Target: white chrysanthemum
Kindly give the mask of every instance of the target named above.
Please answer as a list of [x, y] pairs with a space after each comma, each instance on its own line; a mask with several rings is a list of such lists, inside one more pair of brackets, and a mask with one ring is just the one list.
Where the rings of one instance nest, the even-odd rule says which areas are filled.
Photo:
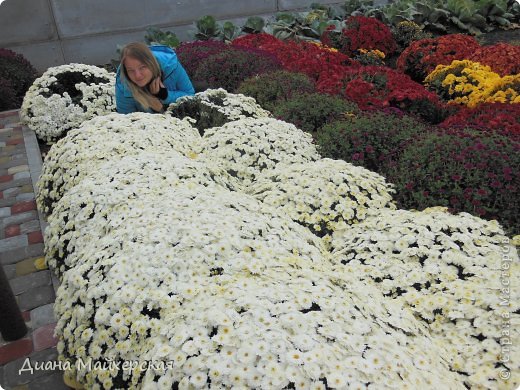
[[[429, 326], [438, 343], [447, 349], [452, 370], [468, 375], [463, 379], [470, 386], [477, 386], [490, 380], [494, 387], [500, 385], [497, 367], [503, 364], [513, 375], [510, 383], [515, 384], [519, 377], [514, 375], [520, 368], [520, 348], [512, 346], [508, 350], [508, 361], [503, 361], [500, 352], [505, 330], [509, 339], [519, 339], [519, 329], [510, 325], [519, 321], [520, 297], [520, 267], [516, 250], [509, 241], [496, 221], [486, 221], [466, 213], [452, 215], [441, 210], [430, 210], [419, 212], [400, 210], [394, 211], [382, 209], [377, 216], [372, 216], [348, 230], [335, 233], [332, 240], [333, 256], [337, 271], [355, 275], [369, 285], [378, 287], [384, 295], [414, 312], [415, 316]], [[428, 367], [419, 360], [413, 360], [417, 368]], [[484, 381], [475, 380], [485, 372]]]
[[20, 114], [22, 121], [36, 132], [37, 136], [49, 144], [54, 142], [66, 134], [69, 130], [77, 128], [83, 122], [97, 116], [115, 111], [115, 99], [114, 95], [115, 75], [95, 66], [82, 64], [69, 64], [50, 68], [40, 77], [36, 79], [25, 95]]
[[78, 129], [69, 132], [67, 136], [52, 146], [45, 160], [37, 186], [37, 200], [39, 208], [44, 214], [50, 214], [55, 202], [61, 198], [66, 191], [81, 181], [88, 173], [98, 169], [99, 164], [129, 155], [137, 156], [143, 151], [168, 153], [173, 150], [188, 156], [195, 156], [199, 147], [200, 137], [197, 131], [184, 121], [164, 115], [140, 113], [136, 113], [125, 115], [113, 113], [105, 116], [98, 117], [86, 122]]
[[191, 96], [182, 97], [168, 107], [167, 113], [172, 115], [181, 119], [189, 117], [196, 121], [194, 125], [203, 134], [207, 128], [221, 126], [228, 122], [234, 121], [247, 118], [256, 118], [269, 117], [270, 113], [257, 104], [254, 98], [246, 96], [242, 94], [232, 94], [221, 88], [217, 89], [209, 89]]
[[[179, 186], [157, 197], [150, 195], [148, 202], [131, 198], [126, 205], [115, 206], [105, 217], [90, 221], [112, 227], [95, 237], [89, 236], [71, 255], [74, 267], [64, 272], [55, 307], [58, 317], [57, 334], [66, 341], [60, 349], [61, 357], [74, 361], [87, 358], [87, 351], [74, 336], [78, 329], [93, 328], [92, 342], [107, 346], [104, 358], [131, 360], [173, 361], [165, 370], [176, 384], [188, 383], [196, 376], [194, 385], [201, 386], [204, 375], [211, 379], [212, 386], [255, 385], [283, 388], [291, 383], [289, 377], [301, 386], [337, 372], [348, 357], [357, 356], [360, 365], [351, 373], [357, 381], [383, 386], [387, 381], [412, 385], [406, 378], [411, 373], [423, 383], [436, 382], [447, 388], [454, 387], [459, 376], [448, 371], [442, 357], [443, 352], [432, 343], [424, 327], [407, 312], [386, 304], [376, 288], [368, 289], [351, 277], [338, 277], [329, 270], [320, 240], [306, 229], [290, 220], [270, 212], [254, 198], [217, 187]], [[431, 363], [429, 372], [412, 365], [386, 367], [383, 375], [363, 358], [366, 348], [383, 355], [398, 352], [410, 360], [418, 356]], [[353, 320], [371, 323], [358, 335], [360, 347], [349, 343]], [[103, 381], [97, 374], [77, 372], [78, 379], [90, 388]], [[110, 319], [108, 323], [93, 315], [98, 307], [110, 310]], [[140, 372], [136, 371], [124, 378], [126, 387], [140, 382]], [[125, 288], [131, 288], [139, 298], [132, 302], [123, 300]], [[311, 351], [316, 357], [313, 369], [301, 367]], [[249, 264], [258, 260], [263, 267], [257, 275], [249, 271]], [[81, 236], [97, 229], [86, 224], [79, 230]], [[313, 350], [307, 352], [297, 352], [301, 341]], [[148, 373], [143, 381], [151, 386], [155, 376]], [[141, 323], [147, 330], [137, 331]], [[130, 329], [129, 334], [120, 331], [126, 327]], [[212, 313], [222, 313], [213, 320]]]
[[345, 228], [349, 225], [363, 220], [367, 216], [378, 212], [380, 208], [389, 207], [395, 209], [391, 194], [392, 190], [383, 177], [362, 167], [358, 167], [341, 160], [322, 159], [317, 161], [301, 164], [292, 164], [282, 165], [272, 170], [267, 170], [262, 173], [257, 182], [251, 185], [249, 192], [264, 203], [277, 208], [292, 219], [307, 227], [314, 233], [321, 237], [331, 234], [335, 230]]
[[220, 165], [230, 173], [243, 181], [244, 185], [251, 185], [262, 171], [273, 169], [280, 164], [297, 163], [305, 163], [319, 159], [319, 155], [310, 135], [297, 128], [291, 124], [271, 118], [263, 118], [257, 119], [249, 118], [228, 123], [223, 126], [209, 129], [204, 133], [201, 159]]
[[[82, 180], [68, 191], [63, 196], [55, 205], [53, 212], [48, 218], [48, 226], [45, 232], [45, 243], [47, 264], [61, 277], [62, 273], [73, 265], [67, 261], [73, 258], [68, 256], [76, 247], [88, 244], [91, 238], [96, 239], [114, 227], [106, 224], [107, 215], [113, 213], [115, 208], [127, 207], [128, 200], [159, 200], [162, 195], [173, 190], [180, 185], [220, 186], [235, 191], [238, 186], [237, 181], [219, 168], [212, 168], [190, 159], [173, 150], [169, 152], [143, 152], [136, 156], [124, 156], [118, 160], [101, 163], [95, 170], [86, 172]], [[152, 237], [157, 234], [160, 240], [160, 232], [151, 232]], [[133, 300], [130, 296], [127, 301]]]

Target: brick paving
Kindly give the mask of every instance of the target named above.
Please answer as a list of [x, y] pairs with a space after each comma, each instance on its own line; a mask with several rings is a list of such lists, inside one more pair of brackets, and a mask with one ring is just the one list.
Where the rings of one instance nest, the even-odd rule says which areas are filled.
[[7, 342], [0, 337], [0, 386], [4, 389], [22, 390], [43, 389], [70, 389], [63, 382], [63, 373], [56, 369], [28, 371], [20, 369], [28, 366], [27, 357], [33, 367], [49, 362], [57, 362], [56, 338], [54, 336], [56, 321], [53, 310], [57, 281], [45, 265], [43, 232], [46, 225], [36, 206], [35, 197], [35, 184], [41, 172], [41, 156], [34, 132], [20, 123], [17, 110], [0, 112], [0, 263], [6, 274], [28, 329], [28, 333], [19, 340]]

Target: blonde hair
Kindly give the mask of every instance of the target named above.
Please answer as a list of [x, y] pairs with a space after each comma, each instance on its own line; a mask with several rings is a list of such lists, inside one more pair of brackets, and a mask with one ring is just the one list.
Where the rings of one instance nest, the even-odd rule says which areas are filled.
[[151, 101], [154, 97], [149, 91], [147, 87], [140, 87], [133, 82], [128, 75], [125, 64], [125, 60], [130, 57], [139, 61], [146, 65], [152, 71], [152, 79], [161, 76], [161, 70], [160, 65], [148, 46], [146, 44], [138, 42], [133, 42], [124, 46], [121, 52], [121, 76], [128, 86], [135, 100], [146, 110], [151, 107]]

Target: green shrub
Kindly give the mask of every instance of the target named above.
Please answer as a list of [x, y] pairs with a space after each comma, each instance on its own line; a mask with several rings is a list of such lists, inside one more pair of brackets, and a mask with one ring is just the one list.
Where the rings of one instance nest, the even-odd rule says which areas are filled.
[[277, 102], [272, 111], [273, 116], [278, 119], [288, 122], [305, 131], [314, 134], [326, 123], [343, 117], [345, 114], [358, 111], [357, 105], [342, 98], [341, 97], [317, 93], [309, 94], [298, 94], [287, 100]]
[[282, 70], [262, 75], [258, 75], [243, 81], [236, 92], [252, 97], [264, 108], [270, 111], [277, 105], [277, 102], [286, 101], [296, 94], [311, 93], [315, 92], [315, 83], [306, 75], [302, 73], [298, 73]]
[[392, 165], [404, 147], [414, 138], [427, 131], [426, 127], [419, 121], [411, 117], [396, 113], [373, 112], [369, 113], [364, 112], [351, 115], [343, 120], [332, 122], [322, 127], [317, 133], [316, 140], [321, 156], [336, 159], [342, 159], [355, 165], [359, 165], [376, 172], [381, 173], [384, 165]]
[[0, 111], [10, 110], [19, 107], [13, 103], [17, 101], [16, 93], [10, 81], [0, 77]]
[[[15, 96], [13, 101], [5, 109], [12, 109], [20, 107], [24, 96], [27, 91], [37, 77], [37, 71], [25, 57], [8, 49], [0, 48], [0, 78], [9, 81], [10, 84]], [[6, 96], [8, 96], [9, 92], [7, 92], [6, 84], [5, 81], [2, 85], [0, 93], [7, 93], [1, 100], [6, 100]]]
[[273, 55], [262, 50], [249, 48], [234, 48], [207, 57], [201, 61], [194, 74], [193, 79], [199, 82], [205, 82], [209, 88], [223, 88], [229, 92], [234, 92], [244, 80], [253, 76], [266, 73], [273, 72], [282, 68], [280, 61]]
[[452, 129], [427, 133], [411, 142], [401, 154], [396, 164], [383, 172], [389, 182], [396, 184], [396, 193], [394, 197], [401, 208], [421, 209], [432, 206], [446, 206], [453, 212], [465, 211], [485, 219], [497, 219], [506, 229], [510, 229], [512, 233], [518, 233], [520, 228], [520, 143], [512, 141], [507, 137], [497, 134], [488, 134], [472, 129]]

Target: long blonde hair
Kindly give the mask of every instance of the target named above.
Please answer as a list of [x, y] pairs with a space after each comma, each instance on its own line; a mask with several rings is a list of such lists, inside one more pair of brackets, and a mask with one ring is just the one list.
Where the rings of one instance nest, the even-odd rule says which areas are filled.
[[121, 52], [121, 60], [120, 73], [122, 78], [128, 86], [135, 100], [147, 111], [151, 106], [151, 101], [154, 97], [149, 91], [147, 87], [140, 87], [133, 82], [131, 80], [128, 75], [125, 64], [125, 60], [129, 57], [136, 59], [146, 65], [152, 71], [152, 79], [161, 76], [161, 69], [157, 60], [147, 45], [140, 42], [133, 42], [124, 46]]

